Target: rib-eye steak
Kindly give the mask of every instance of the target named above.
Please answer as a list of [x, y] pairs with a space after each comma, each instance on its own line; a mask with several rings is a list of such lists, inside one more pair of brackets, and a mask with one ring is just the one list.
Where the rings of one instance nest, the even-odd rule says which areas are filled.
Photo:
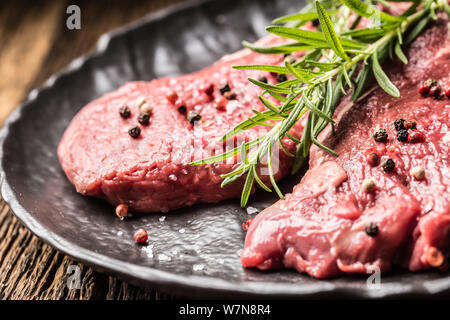
[[[389, 76], [400, 90], [401, 98], [392, 98], [374, 84], [372, 94], [349, 109], [349, 100], [342, 101], [337, 110], [336, 119], [338, 123], [335, 136], [323, 131], [321, 139], [340, 154], [337, 158], [317, 148], [311, 150], [309, 170], [301, 181], [287, 197], [258, 214], [250, 226], [241, 259], [244, 266], [262, 269], [292, 268], [318, 278], [330, 277], [345, 273], [366, 273], [378, 268], [383, 272], [390, 270], [393, 265], [400, 265], [414, 271], [434, 267], [447, 268], [447, 258], [450, 251], [450, 173], [449, 166], [450, 132], [450, 100], [445, 97], [436, 98], [420, 96], [417, 89], [420, 83], [430, 78], [438, 81], [444, 85], [450, 85], [450, 25], [448, 19], [441, 17], [408, 47], [408, 65], [397, 62], [385, 66]], [[372, 135], [380, 128], [385, 128], [388, 135], [387, 142], [376, 142]]]
[[[253, 64], [278, 64], [283, 62], [283, 55], [260, 55], [245, 49], [223, 58], [212, 66], [195, 73], [178, 77], [163, 78], [148, 82], [133, 82], [88, 104], [76, 115], [65, 132], [58, 148], [58, 154], [63, 170], [79, 192], [85, 195], [103, 198], [115, 205], [126, 203], [132, 210], [149, 212], [166, 211], [201, 202], [214, 202], [239, 196], [242, 189], [242, 180], [223, 188], [219, 187], [223, 180], [220, 175], [232, 171], [237, 163], [237, 158], [209, 165], [190, 166], [191, 161], [221, 153], [227, 148], [220, 140], [222, 135], [237, 124], [253, 115], [252, 109], [263, 111], [265, 106], [257, 99], [262, 90], [249, 82], [248, 77], [275, 84], [281, 79], [275, 74], [259, 71], [241, 71], [232, 69], [232, 65]], [[228, 142], [228, 148], [239, 146], [241, 142], [256, 138], [266, 131], [268, 127], [257, 127], [241, 134], [235, 139]], [[276, 180], [286, 175], [291, 165], [291, 158], [280, 152], [279, 169], [275, 174]], [[281, 41], [276, 36], [269, 36], [259, 41], [262, 46]], [[283, 143], [293, 152], [294, 144], [286, 139]], [[268, 181], [266, 174], [262, 180]], [[299, 125], [298, 132], [303, 129]]]

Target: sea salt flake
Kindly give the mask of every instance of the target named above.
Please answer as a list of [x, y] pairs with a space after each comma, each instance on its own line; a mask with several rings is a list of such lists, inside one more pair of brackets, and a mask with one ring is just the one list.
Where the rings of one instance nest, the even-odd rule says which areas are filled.
[[158, 256], [158, 260], [161, 261], [171, 261], [171, 257], [167, 255], [163, 254], [159, 254]]
[[179, 230], [179, 233], [183, 234], [184, 232], [185, 234], [185, 229], [183, 228]]
[[202, 264], [194, 264], [193, 267], [193, 271], [199, 271], [203, 270], [205, 266]]
[[123, 232], [122, 231], [118, 231], [117, 234], [118, 236], [122, 236], [123, 234]]
[[160, 223], [161, 222], [164, 222], [166, 218], [166, 216], [163, 216], [159, 218]]
[[259, 212], [259, 210], [253, 207], [249, 206], [246, 210], [248, 215], [251, 215]]
[[143, 246], [142, 249], [146, 254], [148, 258], [153, 258], [153, 245], [149, 245], [147, 246]]

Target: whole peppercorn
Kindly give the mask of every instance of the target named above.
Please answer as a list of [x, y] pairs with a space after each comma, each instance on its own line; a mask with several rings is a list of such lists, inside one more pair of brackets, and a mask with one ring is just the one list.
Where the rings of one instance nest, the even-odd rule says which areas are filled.
[[197, 121], [201, 120], [201, 115], [199, 114], [195, 111], [192, 110], [188, 112], [187, 118], [190, 123], [193, 124]]
[[377, 153], [373, 152], [366, 155], [366, 159], [368, 164], [373, 167], [378, 165], [379, 161], [379, 157]]
[[375, 223], [371, 222], [367, 224], [366, 223], [365, 230], [366, 234], [371, 237], [373, 237], [377, 235], [379, 231], [379, 229], [377, 225]]
[[128, 206], [125, 204], [120, 204], [116, 207], [115, 211], [116, 215], [121, 219], [122, 219], [128, 216]]
[[319, 26], [320, 22], [318, 19], [314, 19], [312, 22], [312, 25], [316, 27]]
[[141, 105], [139, 109], [141, 113], [151, 114], [152, 112], [152, 107], [146, 103], [145, 103]]
[[382, 128], [379, 128], [374, 132], [373, 137], [376, 142], [386, 142], [388, 138], [388, 135], [386, 129]]
[[145, 103], [146, 103], [146, 99], [145, 98], [141, 96], [142, 97], [137, 98], [136, 103], [136, 105], [138, 108]]
[[254, 219], [255, 218], [250, 218], [250, 219], [243, 223], [242, 226], [245, 231], [248, 231], [248, 229], [253, 221]]
[[422, 180], [425, 176], [425, 170], [424, 168], [420, 166], [417, 166], [411, 169], [411, 174], [414, 178], [414, 179], [418, 180]]
[[404, 142], [408, 141], [408, 136], [409, 134], [407, 130], [406, 130], [403, 129], [398, 131], [397, 136], [398, 141]]
[[149, 124], [150, 116], [149, 114], [145, 113], [140, 113], [138, 116], [138, 122], [143, 125], [147, 125]]
[[395, 163], [392, 159], [388, 158], [389, 159], [385, 159], [381, 164], [382, 167], [385, 172], [392, 172], [395, 168]]
[[430, 95], [434, 97], [435, 98], [439, 98], [441, 93], [441, 87], [438, 85], [431, 87], [430, 90]]
[[425, 83], [421, 83], [418, 88], [418, 92], [423, 96], [428, 95], [430, 91], [430, 87], [426, 84]]
[[227, 92], [231, 90], [231, 89], [228, 83], [226, 82], [225, 82], [221, 84], [219, 88], [221, 94], [223, 95]]
[[235, 92], [233, 91], [228, 91], [230, 92], [226, 92], [224, 95], [224, 97], [228, 100], [232, 100], [236, 99], [236, 95], [237, 96]]
[[394, 126], [397, 131], [405, 129], [404, 125], [405, 121], [404, 119], [399, 118], [394, 121]]
[[265, 83], [268, 83], [268, 79], [264, 76], [262, 76], [258, 78], [258, 81]]
[[450, 86], [446, 88], [445, 92], [444, 92], [448, 99], [449, 97], [450, 99]]
[[177, 93], [175, 91], [171, 90], [166, 93], [166, 98], [169, 102], [174, 103], [175, 103], [178, 97]]
[[428, 79], [424, 82], [424, 86], [425, 85], [429, 88], [433, 87], [434, 86], [438, 86], [439, 84], [439, 82], [433, 79]]
[[138, 229], [134, 234], [134, 240], [138, 243], [145, 243], [148, 239], [148, 235], [147, 231], [141, 228], [142, 229]]
[[405, 129], [412, 129], [416, 128], [416, 126], [417, 124], [415, 120], [407, 120], [409, 121], [405, 121], [404, 124], [403, 123]]
[[435, 247], [430, 246], [427, 251], [426, 254], [425, 259], [428, 264], [433, 267], [440, 267], [444, 262], [445, 258], [441, 251], [439, 250]]
[[417, 143], [426, 141], [425, 140], [425, 135], [421, 132], [417, 130], [411, 130], [408, 137], [408, 142], [413, 143]]
[[130, 117], [131, 116], [131, 112], [130, 108], [126, 105], [122, 106], [119, 110], [119, 113], [122, 118], [126, 119]]
[[285, 74], [278, 74], [277, 79], [277, 81], [281, 83], [282, 82], [288, 81], [287, 80], [287, 78]]
[[373, 192], [375, 189], [375, 182], [371, 179], [365, 179], [362, 184], [362, 188], [364, 192], [369, 193]]
[[129, 135], [133, 138], [138, 138], [140, 136], [141, 132], [141, 130], [139, 126], [137, 126], [130, 128], [128, 131]]

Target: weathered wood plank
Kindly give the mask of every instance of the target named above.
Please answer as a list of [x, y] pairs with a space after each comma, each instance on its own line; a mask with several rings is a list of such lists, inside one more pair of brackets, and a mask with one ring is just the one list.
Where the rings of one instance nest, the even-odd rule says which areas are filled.
[[[11, 111], [25, 98], [30, 89], [39, 86], [50, 76], [65, 66], [76, 57], [92, 50], [101, 34], [132, 21], [160, 8], [184, 0], [154, 0], [134, 1], [116, 0], [94, 1], [28, 1], [0, 2], [0, 69], [0, 126]], [[148, 289], [135, 287], [116, 278], [99, 273], [83, 265], [60, 253], [31, 234], [13, 215], [5, 203], [0, 198], [0, 299], [149, 299], [170, 298], [165, 295]], [[66, 8], [69, 3], [75, 3], [80, 6], [82, 15], [81, 30], [68, 30], [65, 26]], [[81, 272], [81, 289], [68, 289], [67, 282], [68, 276], [67, 271], [70, 265], [79, 265]]]

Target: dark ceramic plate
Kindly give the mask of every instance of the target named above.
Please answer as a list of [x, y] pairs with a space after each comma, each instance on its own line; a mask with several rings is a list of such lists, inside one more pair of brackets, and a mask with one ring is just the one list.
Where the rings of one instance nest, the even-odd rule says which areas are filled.
[[[272, 18], [300, 8], [303, 4], [297, 0], [225, 0], [195, 3], [161, 12], [130, 26], [102, 37], [95, 54], [75, 60], [65, 72], [51, 78], [43, 88], [31, 92], [26, 103], [11, 115], [1, 133], [1, 193], [19, 219], [40, 238], [69, 255], [98, 269], [115, 274], [135, 283], [190, 297], [252, 297], [256, 296], [309, 298], [327, 296], [380, 297], [404, 295], [435, 295], [449, 292], [450, 276], [437, 273], [412, 274], [400, 271], [381, 277], [381, 289], [369, 289], [366, 284], [367, 276], [343, 277], [331, 280], [317, 280], [291, 271], [267, 272], [242, 269], [239, 258], [244, 239], [241, 223], [250, 217], [237, 200], [225, 202], [215, 205], [199, 205], [167, 214], [140, 215], [127, 221], [121, 221], [115, 217], [112, 207], [104, 202], [77, 194], [62, 172], [56, 156], [57, 144], [71, 118], [88, 102], [132, 80], [149, 80], [157, 77], [191, 72], [211, 64], [223, 55], [238, 50], [242, 39], [253, 40], [264, 35], [264, 28]], [[132, 237], [134, 230], [143, 226], [151, 232], [149, 246], [136, 246]], [[251, 206], [258, 209], [265, 208], [276, 200], [265, 192], [256, 196]], [[284, 181], [284, 189], [288, 192], [299, 176]]]

